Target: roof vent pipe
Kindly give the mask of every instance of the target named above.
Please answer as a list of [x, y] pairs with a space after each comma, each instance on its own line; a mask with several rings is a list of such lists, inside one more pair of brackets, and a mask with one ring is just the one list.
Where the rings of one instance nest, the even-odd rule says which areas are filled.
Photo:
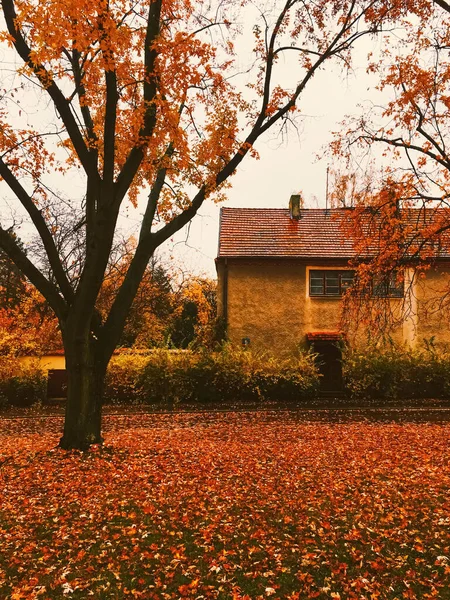
[[289, 210], [291, 219], [298, 220], [301, 218], [302, 199], [300, 194], [294, 194], [296, 195], [291, 195], [289, 203]]

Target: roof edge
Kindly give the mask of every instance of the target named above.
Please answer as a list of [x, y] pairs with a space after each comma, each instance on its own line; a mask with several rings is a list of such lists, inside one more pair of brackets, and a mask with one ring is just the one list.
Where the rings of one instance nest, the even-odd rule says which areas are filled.
[[269, 260], [273, 259], [280, 260], [300, 260], [305, 262], [313, 260], [328, 261], [345, 261], [354, 260], [355, 256], [344, 256], [340, 257], [332, 256], [328, 256], [319, 255], [321, 256], [291, 255], [252, 255], [248, 254], [246, 255], [220, 255], [215, 258], [215, 261], [224, 260], [237, 260], [260, 259]]
[[220, 257], [220, 246], [222, 227], [222, 223], [223, 209], [226, 208], [222, 206], [220, 207], [219, 220], [219, 231], [217, 249], [217, 255], [216, 259]]

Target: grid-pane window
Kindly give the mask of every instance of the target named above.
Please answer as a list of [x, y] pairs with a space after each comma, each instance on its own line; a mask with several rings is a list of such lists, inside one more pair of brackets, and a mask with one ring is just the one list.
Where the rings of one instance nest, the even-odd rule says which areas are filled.
[[319, 271], [310, 271], [310, 295], [324, 295], [325, 285], [323, 274], [323, 272]]
[[352, 284], [354, 277], [354, 271], [345, 270], [311, 270], [309, 273], [309, 284], [310, 296], [341, 296]]
[[340, 273], [333, 271], [331, 271], [324, 275], [325, 283], [325, 295], [332, 295], [336, 296], [340, 295]]
[[352, 285], [354, 278], [354, 272], [352, 271], [345, 271], [341, 273], [341, 292], [343, 293]]
[[372, 295], [376, 297], [393, 297], [402, 298], [404, 295], [404, 282], [399, 279], [397, 273], [393, 272], [384, 276], [377, 276], [373, 278]]

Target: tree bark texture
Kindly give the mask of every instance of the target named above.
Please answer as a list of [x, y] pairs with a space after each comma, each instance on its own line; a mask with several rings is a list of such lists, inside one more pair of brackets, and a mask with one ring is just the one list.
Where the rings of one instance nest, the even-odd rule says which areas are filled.
[[66, 367], [68, 376], [68, 385], [64, 432], [59, 445], [65, 449], [74, 449], [87, 450], [91, 444], [102, 443], [101, 430], [101, 416], [102, 400], [107, 362], [98, 358], [94, 340], [84, 339], [86, 340], [77, 340], [71, 345], [65, 344]]

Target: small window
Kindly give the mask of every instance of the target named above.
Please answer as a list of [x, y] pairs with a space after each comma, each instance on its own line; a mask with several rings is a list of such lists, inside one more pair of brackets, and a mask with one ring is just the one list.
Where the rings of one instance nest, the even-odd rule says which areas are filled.
[[354, 271], [348, 270], [344, 270], [340, 271], [336, 270], [311, 270], [309, 273], [309, 284], [310, 296], [333, 296], [338, 297], [343, 295], [348, 288], [352, 285], [354, 278]]
[[372, 285], [372, 296], [377, 297], [384, 297], [403, 298], [404, 294], [404, 280], [399, 280], [398, 273], [392, 271], [392, 273], [381, 276], [374, 277]]

